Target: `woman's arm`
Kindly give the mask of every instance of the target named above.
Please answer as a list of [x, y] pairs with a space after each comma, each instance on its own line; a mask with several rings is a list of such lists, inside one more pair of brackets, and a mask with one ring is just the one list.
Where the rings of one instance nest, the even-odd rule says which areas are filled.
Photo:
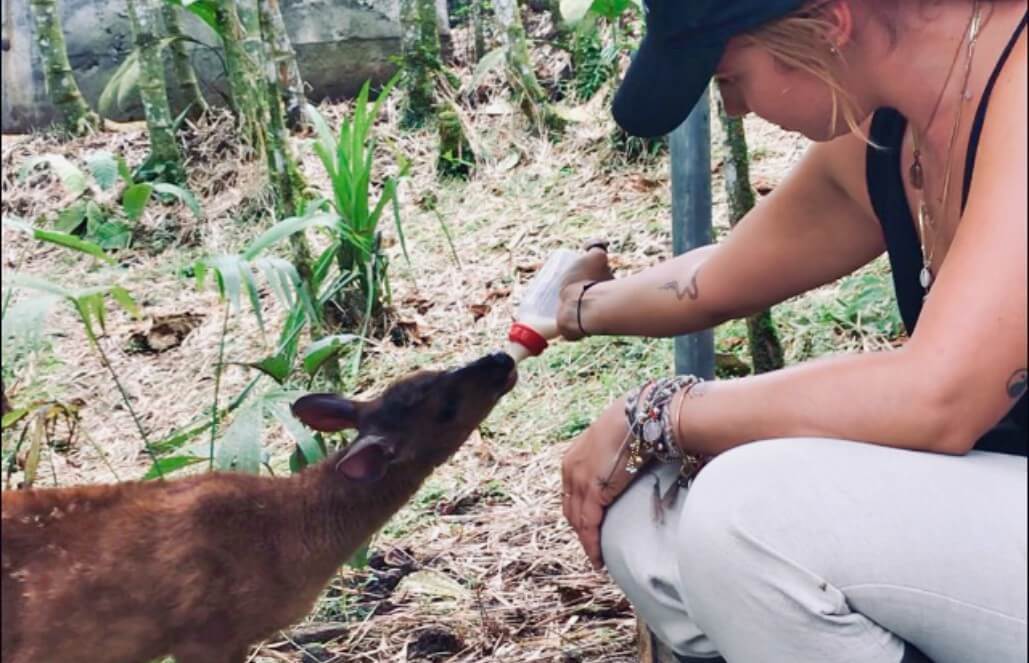
[[1027, 195], [1026, 62], [1024, 56], [1010, 66], [998, 83], [984, 127], [967, 207], [911, 339], [902, 350], [825, 359], [760, 376], [707, 384], [689, 395], [683, 405], [679, 438], [689, 450], [713, 454], [751, 440], [789, 436], [827, 436], [876, 442], [893, 446], [957, 454], [968, 452], [982, 434], [998, 422], [1026, 391], [1027, 338]]
[[[884, 249], [881, 231], [874, 218], [841, 183], [834, 164], [863, 162], [864, 143], [852, 136], [831, 143], [814, 145], [779, 188], [754, 208], [722, 242], [692, 251], [626, 278], [601, 283], [587, 291], [582, 304], [582, 325], [590, 334], [668, 336], [709, 328], [731, 318], [742, 317], [845, 275], [879, 255]], [[565, 338], [578, 338], [577, 305], [582, 283], [572, 283], [563, 291], [558, 323]]]

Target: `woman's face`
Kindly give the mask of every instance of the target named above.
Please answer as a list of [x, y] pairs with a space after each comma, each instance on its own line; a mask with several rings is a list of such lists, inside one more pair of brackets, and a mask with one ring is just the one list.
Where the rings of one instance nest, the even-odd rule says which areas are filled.
[[733, 38], [730, 42], [715, 74], [727, 112], [731, 116], [742, 116], [752, 112], [786, 130], [800, 133], [814, 141], [826, 141], [850, 131], [842, 117], [838, 117], [836, 127], [831, 132], [832, 108], [832, 97], [829, 87], [815, 76], [804, 71], [785, 67], [763, 48], [747, 43], [743, 38]]

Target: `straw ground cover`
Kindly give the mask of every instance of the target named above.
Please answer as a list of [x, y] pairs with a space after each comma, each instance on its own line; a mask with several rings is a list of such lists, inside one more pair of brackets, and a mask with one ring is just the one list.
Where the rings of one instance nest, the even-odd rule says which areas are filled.
[[[254, 661], [379, 661], [405, 659], [468, 661], [632, 661], [635, 635], [631, 608], [605, 575], [592, 572], [560, 514], [559, 462], [567, 440], [585, 428], [604, 405], [644, 378], [671, 370], [670, 341], [593, 338], [577, 344], [558, 344], [523, 367], [520, 383], [472, 439], [375, 538], [368, 567], [341, 570], [306, 623], [257, 649]], [[630, 273], [668, 257], [670, 249], [668, 158], [627, 166], [608, 147], [609, 120], [589, 107], [560, 143], [536, 138], [499, 93], [468, 113], [482, 163], [470, 183], [436, 181], [434, 132], [401, 132], [396, 105], [390, 101], [380, 125], [380, 149], [406, 155], [413, 164], [399, 191], [411, 264], [406, 263], [394, 236], [389, 234], [396, 334], [372, 345], [358, 375], [347, 382], [350, 394], [371, 394], [416, 367], [455, 365], [501, 345], [520, 291], [551, 250], [597, 236], [607, 236], [618, 273]], [[221, 328], [222, 305], [211, 291], [198, 291], [185, 270], [198, 256], [237, 251], [269, 224], [256, 172], [233, 147], [228, 125], [218, 116], [187, 131], [187, 169], [207, 217], [198, 223], [186, 209], [153, 207], [144, 213], [145, 243], [117, 255], [119, 265], [107, 268], [4, 229], [3, 266], [71, 285], [119, 282], [131, 291], [143, 308], [145, 320], [112, 310], [103, 343], [147, 428], [157, 437], [197, 419], [209, 407]], [[79, 404], [80, 430], [65, 448], [45, 451], [38, 483], [61, 484], [136, 479], [149, 467], [128, 414], [70, 312], [57, 306], [42, 326], [43, 333], [5, 360], [8, 394], [16, 403], [49, 398]], [[774, 309], [790, 363], [831, 351], [879, 348], [895, 343], [899, 330], [884, 265], [880, 260], [859, 274]], [[42, 173], [17, 181], [17, 166], [34, 153], [59, 152], [78, 164], [91, 150], [108, 149], [137, 164], [147, 151], [141, 127], [60, 143], [44, 134], [3, 139], [3, 212], [29, 219], [55, 214], [68, 196], [55, 177]], [[756, 120], [748, 120], [757, 189], [773, 189], [805, 145]], [[269, 338], [263, 338], [248, 311], [230, 316], [225, 358], [238, 363], [267, 356], [283, 313], [268, 292], [262, 298]], [[168, 316], [187, 316], [189, 327], [180, 344], [161, 352], [140, 352], [133, 341]], [[748, 360], [743, 323], [729, 323], [716, 332], [725, 370]], [[268, 468], [287, 475], [290, 446], [283, 432], [272, 429], [266, 440]], [[234, 396], [253, 375], [235, 364], [222, 376], [221, 393]], [[715, 221], [720, 235], [728, 229], [715, 148]], [[300, 146], [304, 171], [313, 186], [327, 190], [310, 149]], [[347, 106], [322, 105], [333, 126]], [[449, 228], [457, 258], [440, 228]], [[5, 462], [12, 442], [5, 434]]]

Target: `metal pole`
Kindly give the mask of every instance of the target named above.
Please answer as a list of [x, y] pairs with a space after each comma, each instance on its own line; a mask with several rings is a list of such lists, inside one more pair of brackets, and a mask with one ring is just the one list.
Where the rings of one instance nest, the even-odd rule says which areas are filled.
[[[673, 253], [677, 255], [712, 242], [711, 216], [712, 207], [711, 190], [711, 176], [709, 95], [706, 90], [685, 121], [669, 135], [671, 162], [672, 195]], [[691, 373], [706, 379], [714, 378], [714, 339], [712, 329], [675, 338], [675, 369], [677, 373]]]

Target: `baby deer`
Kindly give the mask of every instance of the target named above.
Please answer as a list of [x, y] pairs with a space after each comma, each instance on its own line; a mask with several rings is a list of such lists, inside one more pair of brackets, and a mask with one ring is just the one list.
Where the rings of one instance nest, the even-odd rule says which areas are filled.
[[286, 479], [230, 473], [214, 473], [177, 480], [3, 492], [2, 507], [2, 660], [6, 663], [140, 663], [172, 653], [179, 663], [242, 663], [250, 645], [303, 618], [334, 572], [413, 495], [433, 469], [448, 460], [517, 380], [513, 359], [499, 352], [449, 372], [418, 371], [394, 384], [374, 401], [358, 402], [327, 394], [310, 394], [293, 403], [294, 416], [318, 431], [358, 430], [354, 443], [322, 462]]

